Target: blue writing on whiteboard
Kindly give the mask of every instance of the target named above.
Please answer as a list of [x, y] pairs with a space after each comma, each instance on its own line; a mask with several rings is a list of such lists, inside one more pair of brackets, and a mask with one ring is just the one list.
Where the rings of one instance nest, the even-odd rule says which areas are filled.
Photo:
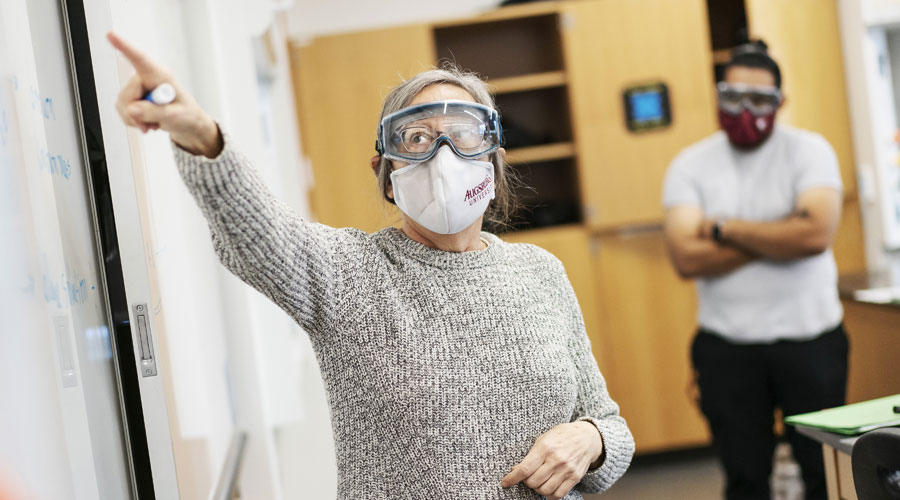
[[81, 305], [87, 303], [87, 284], [85, 279], [74, 278], [63, 276], [65, 280], [69, 305]]
[[53, 281], [45, 272], [42, 276], [42, 287], [45, 303], [50, 304], [55, 304], [58, 309], [62, 309], [62, 303], [60, 293], [60, 283]]
[[51, 175], [57, 175], [62, 177], [67, 180], [71, 177], [72, 170], [71, 161], [66, 159], [60, 154], [54, 155], [46, 150], [41, 149], [38, 155], [39, 166], [41, 171], [46, 171]]
[[53, 105], [53, 99], [49, 97], [45, 97], [42, 102], [42, 113], [45, 119], [50, 120], [50, 119], [54, 120], [56, 119], [55, 112]]
[[95, 285], [89, 285], [85, 278], [81, 277], [79, 273], [67, 267], [67, 273], [60, 273], [58, 281], [54, 279], [47, 270], [46, 256], [44, 255], [41, 260], [43, 269], [41, 281], [44, 300], [46, 304], [56, 305], [57, 309], [62, 309], [64, 304], [71, 307], [86, 304], [89, 299], [89, 289], [94, 291]]
[[52, 97], [42, 97], [38, 89], [34, 86], [30, 86], [29, 91], [29, 96], [32, 110], [39, 111], [43, 117], [48, 120], [56, 120], [54, 105], [54, 101]]

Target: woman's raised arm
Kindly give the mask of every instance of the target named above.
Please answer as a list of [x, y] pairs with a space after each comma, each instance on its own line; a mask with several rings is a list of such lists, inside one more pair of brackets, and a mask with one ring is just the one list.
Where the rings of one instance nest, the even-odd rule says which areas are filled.
[[[248, 160], [234, 148], [227, 135], [221, 133], [217, 124], [177, 82], [172, 74], [111, 33], [107, 38], [134, 66], [136, 73], [120, 92], [117, 110], [127, 125], [139, 128], [144, 132], [160, 129], [168, 132], [175, 146], [175, 157], [179, 172], [208, 222], [215, 251], [219, 259], [232, 273], [264, 294], [286, 311], [311, 334], [331, 331], [343, 284], [343, 274], [348, 266], [352, 267], [348, 256], [364, 240], [362, 231], [334, 228], [304, 220], [272, 195]], [[145, 94], [164, 82], [175, 86], [176, 98], [171, 104], [158, 105], [144, 99]]]

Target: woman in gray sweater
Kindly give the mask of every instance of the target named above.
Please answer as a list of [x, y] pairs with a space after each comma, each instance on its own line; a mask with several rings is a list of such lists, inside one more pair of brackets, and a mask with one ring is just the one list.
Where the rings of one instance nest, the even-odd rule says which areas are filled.
[[[429, 70], [397, 86], [385, 100], [373, 167], [386, 199], [397, 204], [403, 216], [402, 228], [387, 228], [372, 234], [305, 221], [272, 197], [251, 165], [172, 76], [112, 34], [109, 41], [131, 61], [137, 73], [122, 91], [116, 106], [126, 124], [146, 130], [161, 129], [170, 132], [180, 173], [209, 223], [215, 249], [224, 266], [288, 312], [310, 335], [329, 397], [338, 466], [338, 496], [342, 499], [457, 499], [581, 499], [581, 493], [603, 492], [626, 471], [633, 453], [633, 439], [608, 392], [591, 352], [579, 305], [560, 261], [534, 245], [507, 243], [480, 228], [485, 217], [501, 221], [510, 207], [501, 132], [492, 98], [480, 78], [453, 70]], [[141, 99], [145, 93], [163, 82], [176, 85], [177, 99], [161, 107]]]

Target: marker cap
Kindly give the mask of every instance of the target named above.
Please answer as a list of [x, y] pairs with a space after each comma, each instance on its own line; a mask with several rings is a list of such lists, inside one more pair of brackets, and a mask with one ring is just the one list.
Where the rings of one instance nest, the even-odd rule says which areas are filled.
[[162, 83], [155, 88], [144, 98], [147, 100], [158, 105], [164, 105], [169, 104], [174, 101], [176, 94], [174, 87], [168, 83]]

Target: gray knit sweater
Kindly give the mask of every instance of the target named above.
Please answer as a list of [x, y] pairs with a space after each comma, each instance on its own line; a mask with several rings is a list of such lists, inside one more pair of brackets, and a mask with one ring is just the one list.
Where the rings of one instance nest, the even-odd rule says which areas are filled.
[[633, 438], [610, 397], [590, 348], [579, 306], [561, 263], [549, 253], [533, 245], [507, 243], [487, 232], [482, 235], [490, 243], [486, 249], [461, 253], [446, 252], [423, 246], [393, 227], [371, 234], [355, 229], [338, 229], [303, 220], [272, 196], [246, 158], [235, 150], [227, 136], [225, 150], [214, 161], [175, 149], [180, 173], [208, 221], [217, 256], [231, 272], [269, 297], [297, 321], [310, 335], [328, 395], [336, 449], [339, 499], [536, 499], [542, 497], [522, 484], [503, 489], [499, 481], [528, 453], [536, 438], [557, 424], [584, 419], [596, 425], [603, 438], [606, 458], [599, 468], [588, 472], [566, 499], [581, 499], [581, 493], [603, 492], [626, 471], [633, 453]]

